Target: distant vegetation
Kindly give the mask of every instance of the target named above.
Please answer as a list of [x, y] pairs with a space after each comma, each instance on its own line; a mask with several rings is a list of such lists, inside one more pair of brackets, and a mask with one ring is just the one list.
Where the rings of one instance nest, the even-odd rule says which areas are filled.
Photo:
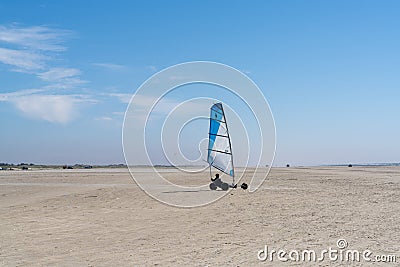
[[23, 170], [44, 169], [82, 169], [103, 168], [124, 168], [128, 167], [124, 164], [120, 164], [100, 165], [77, 164], [71, 165], [47, 165], [43, 164], [23, 163], [16, 164], [10, 163], [0, 163], [0, 170]]

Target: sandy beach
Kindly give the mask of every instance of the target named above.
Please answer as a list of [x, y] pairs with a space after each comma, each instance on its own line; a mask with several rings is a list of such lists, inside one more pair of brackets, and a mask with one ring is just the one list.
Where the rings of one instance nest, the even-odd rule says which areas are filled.
[[[5, 266], [214, 266], [277, 266], [301, 265], [328, 266], [334, 264], [349, 264], [328, 259], [318, 262], [284, 262], [277, 259], [262, 261], [258, 260], [258, 251], [265, 248], [288, 251], [312, 249], [318, 252], [329, 247], [336, 248], [338, 239], [346, 239], [347, 248], [362, 251], [368, 249], [375, 255], [397, 255], [397, 263], [381, 263], [382, 267], [398, 265], [400, 261], [400, 167], [314, 167], [310, 168], [274, 168], [261, 188], [255, 194], [239, 189], [230, 191], [228, 195], [216, 202], [199, 208], [176, 208], [161, 203], [151, 198], [134, 183], [128, 171], [123, 169], [58, 170], [0, 171], [0, 265]], [[174, 170], [163, 170], [177, 182], [186, 183], [187, 177]], [[201, 192], [181, 192], [181, 194], [192, 194], [195, 199]], [[369, 263], [362, 260], [352, 265], [364, 266]], [[193, 180], [203, 181], [208, 179], [200, 176]], [[144, 169], [142, 175], [152, 175]]]

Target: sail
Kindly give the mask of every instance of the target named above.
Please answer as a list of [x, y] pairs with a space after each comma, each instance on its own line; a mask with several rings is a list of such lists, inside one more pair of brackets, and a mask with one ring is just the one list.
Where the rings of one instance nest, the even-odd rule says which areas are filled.
[[233, 159], [230, 140], [227, 124], [223, 108], [221, 103], [217, 103], [211, 107], [209, 136], [208, 156], [207, 160], [210, 165], [227, 174], [234, 177]]

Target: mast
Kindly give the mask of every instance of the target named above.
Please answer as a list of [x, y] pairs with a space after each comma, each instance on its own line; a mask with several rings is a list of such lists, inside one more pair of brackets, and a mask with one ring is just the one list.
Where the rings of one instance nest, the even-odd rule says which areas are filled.
[[222, 103], [221, 105], [221, 108], [225, 122], [227, 134], [228, 138], [231, 157], [232, 167], [232, 171], [233, 171], [232, 175], [233, 183], [232, 181], [232, 186], [234, 186], [235, 182], [235, 175], [234, 166], [233, 157], [233, 153], [231, 145], [230, 135], [229, 134], [228, 125], [225, 114]]
[[[207, 161], [209, 164], [209, 169], [210, 179], [212, 178], [212, 174], [211, 167], [212, 163], [209, 160], [211, 151], [209, 149], [208, 151]], [[210, 131], [208, 134], [208, 149], [210, 146]], [[209, 129], [211, 129], [211, 119], [210, 117], [209, 124]], [[210, 111], [212, 108], [211, 106]]]

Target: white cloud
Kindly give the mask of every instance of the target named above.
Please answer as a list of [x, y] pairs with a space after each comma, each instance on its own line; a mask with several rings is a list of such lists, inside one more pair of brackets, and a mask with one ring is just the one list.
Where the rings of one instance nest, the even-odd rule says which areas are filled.
[[[14, 67], [10, 71], [23, 72], [33, 74], [46, 81], [51, 82], [60, 80], [57, 76], [62, 75], [75, 76], [79, 75], [79, 71], [71, 68], [53, 68], [48, 66], [57, 54], [54, 53], [66, 50], [66, 46], [64, 44], [66, 36], [71, 35], [72, 32], [58, 29], [52, 29], [44, 26], [22, 27], [17, 27], [14, 25], [8, 26], [0, 25], [0, 53], [0, 62]], [[59, 78], [67, 78], [66, 76]], [[72, 70], [76, 73], [71, 73]]]
[[[145, 110], [148, 109], [154, 105], [153, 113], [163, 114], [167, 114], [171, 111], [176, 107], [181, 105], [182, 101], [177, 100], [170, 97], [165, 97], [165, 96], [161, 98], [149, 95], [134, 94], [118, 93], [111, 93], [105, 95], [115, 97], [119, 99], [123, 103], [130, 103], [131, 98], [133, 97], [134, 104], [136, 105], [136, 108]], [[202, 103], [190, 102], [190, 105], [187, 104], [183, 106], [186, 107], [185, 112], [197, 112], [202, 109], [207, 110], [209, 109]], [[209, 101], [205, 104], [209, 105]], [[182, 105], [180, 108], [182, 109]]]
[[13, 99], [18, 97], [23, 96], [29, 95], [42, 92], [45, 90], [41, 89], [25, 89], [27, 90], [22, 90], [14, 92], [6, 93], [1, 93], [0, 96], [0, 101], [5, 102], [5, 101], [9, 101]]
[[125, 104], [125, 103], [129, 103], [131, 98], [132, 98], [132, 94], [116, 93], [112, 93], [108, 94], [105, 94], [108, 96], [115, 97], [119, 99], [120, 101], [121, 102]]
[[7, 26], [0, 26], [0, 41], [20, 46], [24, 49], [30, 49], [48, 51], [63, 51], [67, 49], [63, 45], [64, 39], [67, 35], [71, 35], [73, 33], [71, 31], [56, 29], [52, 29], [47, 27], [41, 26], [36, 26], [23, 28], [19, 28], [14, 26], [5, 27]]
[[93, 63], [92, 65], [99, 67], [105, 68], [111, 70], [121, 70], [126, 68], [126, 66], [118, 64], [110, 63]]
[[45, 120], [50, 122], [61, 123], [65, 123], [70, 121], [76, 114], [76, 104], [79, 100], [72, 96], [66, 95], [30, 95], [13, 99], [12, 101], [19, 110], [29, 117], [37, 119]]
[[144, 95], [119, 93], [109, 93], [111, 94], [106, 94], [107, 96], [114, 97], [118, 98], [120, 102], [125, 104], [130, 103], [131, 98], [134, 97], [135, 110], [136, 110], [135, 114], [131, 114], [129, 115], [131, 118], [138, 119], [143, 121], [147, 119], [147, 110], [151, 107], [157, 102], [155, 109], [153, 109], [152, 114], [156, 116], [163, 114], [167, 114], [174, 106], [178, 104], [178, 103], [171, 99], [163, 97], [158, 103], [158, 97]]
[[12, 103], [15, 107], [25, 115], [32, 118], [44, 120], [57, 123], [65, 123], [69, 121], [77, 115], [78, 103], [85, 102], [93, 102], [93, 100], [87, 99], [84, 96], [60, 94], [56, 92], [61, 89], [77, 89], [77, 86], [85, 82], [80, 78], [81, 72], [79, 69], [66, 67], [54, 67], [50, 66], [57, 52], [66, 50], [64, 43], [66, 36], [71, 34], [72, 32], [64, 30], [54, 29], [42, 26], [24, 27], [18, 27], [14, 25], [8, 26], [0, 26], [0, 58], [0, 62], [13, 67], [10, 71], [24, 72], [36, 76], [40, 79], [48, 84], [39, 89], [27, 90], [22, 90], [10, 93], [6, 93], [0, 94], [0, 101]]
[[156, 67], [152, 65], [148, 65], [150, 66], [146, 66], [145, 68], [153, 72], [156, 72], [157, 71], [157, 67]]
[[126, 103], [124, 104], [130, 103], [131, 98], [134, 97], [134, 102], [137, 106], [137, 107], [145, 109], [145, 108], [149, 108], [156, 104], [155, 111], [159, 113], [166, 113], [170, 111], [173, 107], [179, 104], [180, 103], [170, 98], [164, 97], [159, 99], [158, 97], [143, 95], [134, 94], [116, 93], [111, 93], [106, 95], [109, 95], [107, 96], [115, 97], [119, 99], [121, 103]]
[[0, 48], [0, 62], [9, 65], [16, 67], [20, 70], [32, 71], [33, 70], [43, 69], [45, 65], [44, 62], [49, 58], [41, 54], [29, 51], [4, 48]]
[[12, 103], [16, 108], [26, 116], [30, 118], [43, 120], [55, 123], [67, 123], [77, 116], [80, 104], [85, 103], [92, 103], [96, 101], [81, 95], [61, 95], [39, 94], [44, 91], [41, 89], [33, 89], [29, 90], [24, 90], [8, 93], [0, 94], [0, 101]]
[[190, 78], [189, 76], [183, 76], [175, 75], [171, 75], [173, 76], [169, 76], [168, 79], [172, 81], [187, 80], [191, 79]]
[[104, 116], [96, 118], [96, 120], [103, 121], [109, 121], [113, 120], [111, 117], [107, 116]]
[[46, 72], [38, 73], [37, 76], [41, 79], [48, 82], [54, 82], [61, 83], [59, 87], [66, 88], [69, 86], [85, 83], [86, 82], [78, 77], [81, 73], [81, 71], [75, 68], [65, 68], [55, 67], [57, 68], [52, 68]]
[[252, 72], [249, 70], [242, 70], [243, 73], [247, 74], [251, 74]]
[[132, 94], [112, 93], [107, 96], [116, 97], [123, 103], [129, 103], [132, 97], [134, 102], [132, 102], [135, 106], [133, 107], [135, 111], [130, 113], [129, 116], [131, 118], [142, 120], [142, 121], [148, 119], [148, 113], [151, 107], [152, 107], [150, 119], [159, 118], [163, 117], [171, 112], [177, 107], [180, 111], [174, 114], [180, 113], [185, 116], [188, 114], [198, 115], [203, 113], [208, 114], [210, 104], [211, 104], [210, 100], [201, 100], [194, 99], [186, 101], [179, 100], [169, 97], [165, 97], [160, 98], [154, 96], [137, 94], [131, 95]]
[[48, 71], [41, 73], [38, 74], [39, 77], [44, 80], [49, 81], [57, 81], [63, 79], [72, 77], [80, 75], [81, 73], [78, 69], [72, 68], [53, 68]]

